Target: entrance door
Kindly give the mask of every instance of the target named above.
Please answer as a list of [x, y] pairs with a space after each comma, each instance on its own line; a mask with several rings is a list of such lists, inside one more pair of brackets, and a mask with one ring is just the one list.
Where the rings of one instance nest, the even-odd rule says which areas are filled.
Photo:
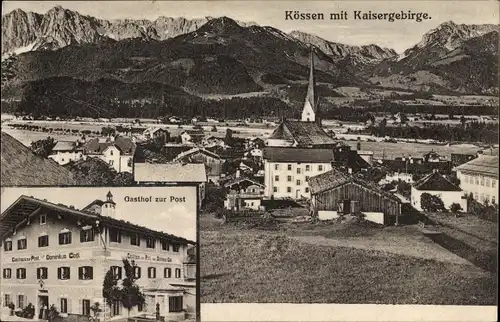
[[343, 201], [343, 214], [349, 214], [351, 211], [351, 205], [350, 200], [347, 199]]
[[296, 192], [296, 199], [300, 199], [300, 189], [297, 189]]
[[38, 316], [39, 319], [47, 320], [48, 319], [49, 299], [47, 295], [39, 295], [38, 298], [39, 315]]
[[112, 317], [120, 315], [120, 302], [118, 301], [114, 301], [112, 304], [111, 313], [113, 314], [111, 315]]

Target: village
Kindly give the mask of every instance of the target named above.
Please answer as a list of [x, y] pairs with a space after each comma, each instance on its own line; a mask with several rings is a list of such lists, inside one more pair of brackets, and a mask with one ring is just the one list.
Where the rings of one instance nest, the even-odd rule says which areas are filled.
[[[99, 130], [42, 129], [43, 135], [54, 137], [33, 142], [30, 147], [59, 173], [69, 170], [72, 184], [143, 186], [197, 185], [203, 254], [213, 254], [207, 262], [201, 261], [202, 283], [202, 301], [233, 300], [230, 295], [217, 293], [226, 287], [202, 276], [216, 275], [223, 259], [217, 259], [211, 245], [230, 240], [226, 251], [235, 251], [241, 246], [228, 236], [266, 231], [270, 233], [271, 249], [278, 252], [289, 240], [281, 235], [273, 235], [278, 231], [306, 243], [317, 245], [346, 244], [323, 236], [348, 229], [350, 237], [358, 237], [349, 247], [374, 250], [441, 261], [443, 256], [461, 264], [468, 263], [481, 270], [491, 271], [495, 261], [491, 245], [496, 243], [496, 235], [486, 242], [489, 248], [477, 251], [477, 244], [463, 250], [471, 239], [446, 239], [441, 224], [457, 230], [473, 226], [483, 233], [486, 229], [491, 236], [498, 214], [498, 148], [458, 147], [450, 153], [442, 145], [420, 144], [415, 140], [399, 141], [385, 136], [374, 140], [355, 134], [355, 127], [335, 131], [325, 129], [315, 87], [314, 56], [311, 52], [309, 82], [300, 119], [296, 120], [283, 117], [260, 128], [238, 123], [233, 127], [215, 120], [208, 127], [193, 119], [189, 127], [181, 118], [170, 118], [167, 126], [161, 124], [144, 127], [138, 119], [128, 126], [114, 125], [107, 120], [100, 120]], [[236, 301], [282, 301], [271, 294], [263, 299], [259, 295], [267, 288], [263, 287], [247, 297], [242, 291]], [[385, 241], [370, 246], [370, 237], [360, 242], [366, 230]], [[99, 172], [107, 168], [115, 178], [104, 183]], [[16, 125], [21, 130], [37, 130], [37, 122]], [[14, 137], [2, 132], [2, 141], [14, 141]], [[409, 239], [418, 238], [415, 245], [399, 245]], [[488, 301], [490, 295], [484, 293], [478, 301]], [[482, 241], [475, 231], [465, 231], [470, 235]], [[2, 148], [2, 155], [13, 155], [17, 153], [6, 151]], [[57, 132], [63, 132], [63, 139], [57, 139]], [[400, 122], [398, 113], [391, 122]], [[250, 282], [243, 279], [239, 281], [246, 286]], [[430, 242], [421, 243], [422, 235]], [[11, 179], [19, 185], [19, 177]], [[322, 239], [310, 241], [320, 234]], [[313, 301], [326, 300], [317, 296]], [[303, 300], [292, 295], [291, 300]], [[80, 119], [73, 123], [87, 121]]]

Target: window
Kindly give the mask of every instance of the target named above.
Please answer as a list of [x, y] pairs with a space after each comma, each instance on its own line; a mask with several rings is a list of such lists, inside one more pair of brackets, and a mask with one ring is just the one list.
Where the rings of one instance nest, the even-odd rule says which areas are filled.
[[468, 175], [464, 175], [464, 179], [465, 183], [469, 183], [469, 178], [468, 180], [469, 176]]
[[49, 239], [48, 235], [43, 235], [38, 237], [38, 247], [45, 247], [49, 246]]
[[476, 191], [474, 194], [474, 200], [478, 201], [478, 194]]
[[279, 181], [279, 177], [277, 174], [274, 179], [276, 180], [274, 181]]
[[118, 266], [111, 266], [110, 269], [112, 272], [115, 279], [122, 279], [122, 267]]
[[156, 278], [156, 268], [154, 267], [148, 267], [148, 278]]
[[10, 268], [4, 268], [3, 271], [3, 278], [6, 279], [10, 279], [12, 276], [12, 272]]
[[481, 176], [481, 186], [484, 186], [485, 184], [485, 180], [484, 176]]
[[162, 250], [169, 251], [170, 249], [170, 245], [168, 241], [163, 240], [161, 241], [162, 245]]
[[290, 182], [292, 181], [292, 177], [291, 176], [287, 176], [287, 181]]
[[183, 297], [181, 296], [172, 296], [170, 297], [169, 298], [169, 312], [182, 312], [183, 306]]
[[479, 185], [479, 177], [477, 176], [475, 176], [475, 184], [478, 185]]
[[175, 278], [180, 278], [181, 276], [181, 269], [177, 268], [175, 270]]
[[92, 280], [93, 278], [93, 267], [91, 266], [83, 266], [78, 268], [79, 275], [79, 279], [82, 280]]
[[114, 160], [109, 160], [109, 165], [112, 166], [114, 165]]
[[489, 178], [485, 178], [485, 183], [486, 187], [490, 187], [490, 179]]
[[141, 277], [141, 268], [136, 266], [134, 269], [134, 274], [136, 279], [142, 278]]
[[179, 252], [180, 246], [179, 244], [173, 244], [173, 251], [175, 252]]
[[86, 316], [90, 316], [90, 311], [91, 313], [90, 306], [90, 300], [86, 299], [82, 300], [82, 315]]
[[23, 309], [24, 309], [25, 305], [25, 295], [18, 295], [18, 308]]
[[491, 183], [491, 187], [494, 188], [496, 187], [496, 184], [497, 180], [496, 179], [492, 179]]
[[113, 150], [110, 150], [110, 155], [113, 156]]
[[305, 167], [305, 171], [307, 172], [310, 171], [310, 165], [306, 165]]
[[26, 268], [17, 268], [16, 271], [16, 278], [19, 279], [26, 279]]
[[306, 175], [305, 180], [307, 183], [310, 177], [308, 176], [307, 177]]
[[60, 313], [68, 313], [67, 306], [68, 308], [68, 302], [66, 298], [61, 298], [60, 301]]
[[293, 165], [289, 164], [287, 166], [288, 171], [291, 171], [292, 170], [292, 166]]
[[307, 186], [305, 189], [306, 194], [307, 193], [309, 193], [309, 188]]
[[127, 165], [128, 167], [132, 167], [132, 160], [130, 157], [127, 161]]
[[63, 233], [59, 233], [59, 244], [62, 245], [71, 244], [71, 232], [61, 232]]
[[164, 271], [164, 278], [170, 278], [172, 277], [172, 273], [171, 268], [165, 268]]
[[140, 246], [140, 239], [139, 235], [135, 234], [132, 234], [130, 237], [130, 241], [131, 245]]
[[82, 229], [80, 232], [80, 241], [81, 243], [86, 242], [90, 242], [94, 241], [95, 238], [94, 231], [91, 227], [90, 229]]
[[296, 180], [296, 185], [301, 185], [301, 181], [300, 180]]
[[121, 243], [121, 232], [117, 229], [110, 229], [110, 242]]
[[292, 189], [290, 188], [292, 187], [287, 187], [287, 192], [290, 193]]
[[296, 171], [297, 169], [297, 174], [301, 174], [301, 168], [297, 168]]
[[493, 204], [497, 203], [496, 202], [495, 196], [492, 196], [491, 199], [491, 203]]
[[58, 279], [63, 280], [69, 280], [70, 278], [70, 267], [58, 267]]
[[42, 215], [40, 215], [40, 225], [42, 225], [46, 224], [47, 220], [47, 216], [44, 214]]
[[318, 165], [318, 171], [323, 171], [323, 165]]
[[4, 294], [4, 305], [5, 307], [9, 305], [11, 302], [10, 294]]
[[46, 267], [40, 267], [38, 268], [37, 269], [37, 279], [47, 279], [48, 277], [48, 268]]
[[278, 187], [273, 187], [273, 192], [276, 192], [274, 193], [278, 192]]
[[146, 247], [149, 248], [155, 248], [155, 239], [153, 238], [147, 238], [146, 243]]
[[22, 250], [27, 248], [27, 240], [26, 238], [22, 238], [17, 241], [17, 244], [18, 250]]
[[11, 251], [12, 249], [12, 241], [10, 240], [6, 241], [4, 241], [4, 251]]
[[275, 164], [274, 168], [275, 170], [279, 170], [279, 164]]

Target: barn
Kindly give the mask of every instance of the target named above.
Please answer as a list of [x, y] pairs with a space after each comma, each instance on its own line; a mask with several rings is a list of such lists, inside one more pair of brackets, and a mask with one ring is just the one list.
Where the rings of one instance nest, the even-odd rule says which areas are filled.
[[349, 214], [360, 213], [364, 214], [366, 219], [372, 221], [386, 225], [397, 224], [401, 213], [401, 203], [400, 199], [388, 192], [382, 190], [375, 184], [364, 180], [352, 175], [343, 173], [335, 168], [327, 172], [310, 178], [309, 183], [311, 194], [311, 211], [321, 219], [332, 219], [344, 214]]

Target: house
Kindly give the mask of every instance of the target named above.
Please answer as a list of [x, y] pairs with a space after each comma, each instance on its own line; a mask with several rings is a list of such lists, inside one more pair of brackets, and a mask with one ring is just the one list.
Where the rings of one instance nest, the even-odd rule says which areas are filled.
[[311, 177], [331, 170], [334, 159], [333, 150], [327, 149], [298, 148], [290, 147], [265, 147], [263, 152], [264, 166], [264, 173], [265, 195], [269, 198], [288, 198], [295, 199], [310, 198], [310, 193], [308, 179]]
[[[157, 302], [164, 317], [169, 320], [184, 320], [189, 306], [194, 314], [196, 286], [186, 278], [187, 251], [195, 242], [167, 233], [151, 229], [119, 219], [115, 210], [116, 204], [110, 191], [104, 200], [95, 200], [81, 210], [62, 204], [22, 195], [0, 215], [1, 261], [2, 276], [1, 301], [2, 308], [13, 302], [16, 310], [24, 310], [29, 302], [35, 305], [36, 317], [48, 318], [39, 308], [54, 305], [63, 318], [88, 320], [92, 313], [91, 306], [97, 302], [102, 310], [100, 316], [102, 320], [119, 319], [145, 314], [154, 316]], [[118, 278], [125, 277], [123, 258], [133, 259], [136, 265], [136, 284], [145, 297], [147, 305], [127, 310], [120, 301], [108, 304], [103, 297], [102, 290], [106, 274], [111, 268]], [[155, 286], [156, 274], [163, 283]], [[153, 215], [146, 213], [137, 215]]]
[[403, 172], [390, 172], [386, 174], [386, 175], [383, 179], [379, 181], [379, 185], [382, 185], [390, 183], [394, 181], [402, 181], [407, 183], [412, 184], [414, 183], [413, 176], [412, 174]]
[[83, 150], [77, 146], [76, 142], [70, 141], [58, 141], [52, 150], [48, 158], [49, 158], [55, 161], [60, 165], [64, 165], [70, 162], [74, 162], [83, 159]]
[[438, 154], [438, 153], [432, 150], [432, 151], [429, 152], [423, 155], [424, 162], [439, 162], [446, 161], [446, 157]]
[[214, 147], [219, 146], [225, 148], [229, 147], [225, 144], [225, 143], [223, 138], [219, 137], [212, 136], [208, 136], [202, 140], [202, 143], [204, 147]]
[[344, 145], [340, 145], [332, 148], [334, 155], [334, 160], [333, 165], [339, 169], [343, 169], [345, 171], [349, 173], [356, 173], [367, 169], [371, 166], [356, 150], [352, 150], [350, 146]]
[[143, 135], [146, 140], [153, 140], [161, 138], [165, 139], [164, 140], [165, 143], [169, 134], [167, 130], [166, 130], [162, 128], [156, 127], [154, 128], [149, 128], [145, 130], [144, 129]]
[[246, 148], [250, 149], [253, 148], [257, 149], [261, 149], [265, 146], [265, 142], [263, 139], [259, 138], [252, 138], [248, 143], [248, 147]]
[[453, 167], [456, 167], [474, 159], [478, 157], [478, 154], [469, 154], [455, 153], [451, 153], [451, 162]]
[[371, 166], [373, 163], [373, 157], [374, 153], [373, 151], [361, 150], [356, 150], [357, 154]]
[[172, 163], [135, 163], [133, 173], [135, 182], [140, 185], [142, 184], [149, 185], [194, 185], [198, 186], [198, 200], [200, 207], [205, 197], [205, 185], [207, 181], [206, 166], [201, 163]]
[[252, 148], [252, 149], [246, 152], [245, 155], [249, 157], [257, 158], [261, 159], [263, 157], [263, 153], [262, 149], [256, 148]]
[[135, 153], [136, 145], [131, 138], [122, 136], [114, 136], [103, 139], [99, 138], [92, 139], [85, 143], [82, 148], [84, 155], [90, 157], [96, 157], [106, 162], [112, 168], [119, 172], [128, 172], [132, 173], [133, 167], [133, 157]]
[[224, 186], [228, 191], [224, 205], [226, 209], [238, 211], [246, 209], [258, 210], [262, 210], [261, 202], [264, 197], [264, 185], [254, 180], [247, 177], [240, 177], [238, 171], [234, 179], [225, 182]]
[[400, 199], [388, 192], [382, 190], [376, 184], [369, 182], [357, 177], [343, 172], [333, 167], [330, 171], [314, 176], [309, 179], [309, 184], [311, 191], [311, 212], [318, 215], [318, 219], [332, 219], [337, 217], [341, 214], [350, 214], [363, 213], [366, 219], [372, 221], [386, 225], [394, 223], [398, 223], [401, 212], [401, 203]]
[[380, 164], [390, 172], [399, 173], [406, 173], [410, 174], [414, 176], [420, 177], [428, 174], [437, 169], [441, 174], [449, 174], [452, 170], [452, 166], [450, 161], [438, 162], [426, 162], [424, 163], [412, 162], [412, 159], [406, 158], [396, 160], [382, 160]]
[[173, 159], [173, 162], [192, 163], [201, 163], [205, 164], [206, 168], [207, 176], [209, 182], [217, 183], [221, 177], [222, 171], [222, 167], [224, 160], [220, 156], [215, 153], [205, 149], [201, 148], [192, 148], [192, 149], [182, 152]]
[[436, 170], [421, 179], [414, 184], [411, 189], [411, 204], [416, 210], [422, 211], [421, 202], [421, 195], [425, 193], [440, 197], [443, 202], [445, 208], [449, 209], [452, 204], [455, 203], [460, 204], [463, 210], [467, 212], [467, 202], [462, 189], [451, 182], [442, 175]]
[[204, 137], [204, 133], [203, 130], [186, 130], [181, 133], [180, 137], [181, 137], [182, 144], [201, 144]]
[[1, 164], [0, 168], [1, 172], [0, 178], [2, 187], [7, 186], [64, 186], [79, 185], [72, 172], [59, 164], [53, 160], [41, 157], [35, 154], [27, 147], [7, 133], [1, 132]]
[[479, 157], [456, 167], [457, 177], [460, 181], [460, 187], [466, 195], [472, 194], [473, 198], [478, 201], [484, 203], [487, 199], [490, 204], [498, 203], [498, 193], [499, 157], [490, 155], [480, 155]]

